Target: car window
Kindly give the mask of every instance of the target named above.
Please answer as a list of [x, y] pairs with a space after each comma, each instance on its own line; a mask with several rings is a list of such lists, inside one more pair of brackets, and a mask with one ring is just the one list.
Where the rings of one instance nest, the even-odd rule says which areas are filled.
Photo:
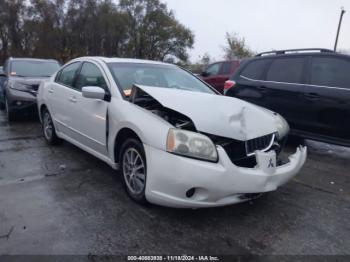
[[12, 76], [27, 77], [49, 77], [56, 72], [57, 72], [60, 66], [58, 62], [52, 61], [27, 60], [15, 60], [10, 62], [10, 73]]
[[329, 86], [346, 88], [350, 88], [350, 63], [348, 60], [336, 58], [328, 57], [316, 57], [312, 59], [311, 76], [310, 83], [314, 85]]
[[256, 60], [251, 62], [245, 67], [241, 73], [241, 77], [242, 76], [256, 80], [262, 80], [263, 72], [264, 72], [266, 67], [270, 61], [271, 60], [265, 59], [261, 60]]
[[267, 73], [266, 80], [268, 81], [272, 81], [290, 83], [301, 83], [301, 81], [303, 70], [304, 62], [304, 58], [298, 57], [296, 58], [285, 58], [277, 59], [273, 60], [273, 61]]
[[223, 63], [223, 64], [221, 72], [222, 70], [222, 74], [225, 74], [226, 75], [231, 73], [231, 64], [230, 62], [227, 62]]
[[214, 64], [208, 67], [206, 71], [208, 74], [208, 75], [212, 76], [214, 75], [218, 75], [220, 70], [221, 64], [222, 63], [218, 63]]
[[95, 86], [100, 87], [106, 90], [107, 90], [107, 86], [104, 78], [99, 68], [95, 65], [91, 63], [87, 62], [85, 62], [82, 67], [77, 79], [75, 87], [79, 90], [86, 86]]
[[73, 87], [74, 82], [75, 78], [77, 72], [80, 67], [81, 62], [77, 62], [67, 66], [60, 71], [57, 78], [56, 77], [56, 82], [70, 87]]

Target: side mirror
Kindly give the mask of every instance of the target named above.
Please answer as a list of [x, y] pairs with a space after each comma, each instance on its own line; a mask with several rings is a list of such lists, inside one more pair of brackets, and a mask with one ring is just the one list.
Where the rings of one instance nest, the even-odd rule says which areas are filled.
[[99, 87], [95, 86], [87, 86], [82, 88], [82, 93], [83, 97], [92, 99], [96, 99], [103, 100], [105, 97], [105, 90]]
[[202, 77], [208, 77], [209, 75], [209, 73], [205, 71], [204, 70], [201, 74]]

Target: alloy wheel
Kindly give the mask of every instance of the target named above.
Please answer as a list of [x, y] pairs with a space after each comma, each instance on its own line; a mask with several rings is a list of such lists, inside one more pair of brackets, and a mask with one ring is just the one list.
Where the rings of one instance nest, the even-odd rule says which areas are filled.
[[43, 123], [44, 129], [44, 134], [47, 140], [51, 140], [52, 139], [53, 131], [53, 125], [51, 117], [47, 111], [44, 115]]
[[129, 148], [124, 152], [123, 159], [123, 166], [122, 168], [125, 181], [128, 188], [131, 192], [132, 193], [137, 195], [138, 194], [142, 193], [145, 187], [146, 173], [145, 175], [146, 170], [143, 158], [137, 150], [133, 148]]

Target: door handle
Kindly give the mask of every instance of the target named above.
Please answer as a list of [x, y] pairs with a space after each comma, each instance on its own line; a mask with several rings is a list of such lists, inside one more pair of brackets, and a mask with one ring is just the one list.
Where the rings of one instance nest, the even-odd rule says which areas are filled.
[[53, 92], [54, 94], [54, 90], [51, 88], [47, 91], [52, 94]]
[[75, 103], [77, 102], [77, 100], [75, 96], [71, 96], [69, 99], [70, 102]]
[[320, 96], [316, 93], [306, 93], [303, 95], [307, 98], [305, 99], [312, 100], [316, 100], [320, 98]]

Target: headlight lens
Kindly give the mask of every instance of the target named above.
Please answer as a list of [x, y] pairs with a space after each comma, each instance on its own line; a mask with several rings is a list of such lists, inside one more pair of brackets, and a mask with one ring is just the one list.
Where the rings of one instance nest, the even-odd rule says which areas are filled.
[[282, 116], [278, 115], [277, 114], [276, 120], [276, 124], [278, 135], [278, 139], [282, 139], [283, 138], [288, 134], [290, 130], [289, 126], [287, 122]]
[[20, 83], [16, 82], [9, 82], [9, 87], [16, 90], [23, 91], [28, 91], [28, 88], [24, 85]]
[[206, 136], [198, 133], [183, 130], [179, 129], [170, 129], [168, 134], [167, 143], [167, 151], [171, 153], [198, 159], [205, 160], [213, 162], [217, 162], [218, 156], [216, 148], [212, 141]]

